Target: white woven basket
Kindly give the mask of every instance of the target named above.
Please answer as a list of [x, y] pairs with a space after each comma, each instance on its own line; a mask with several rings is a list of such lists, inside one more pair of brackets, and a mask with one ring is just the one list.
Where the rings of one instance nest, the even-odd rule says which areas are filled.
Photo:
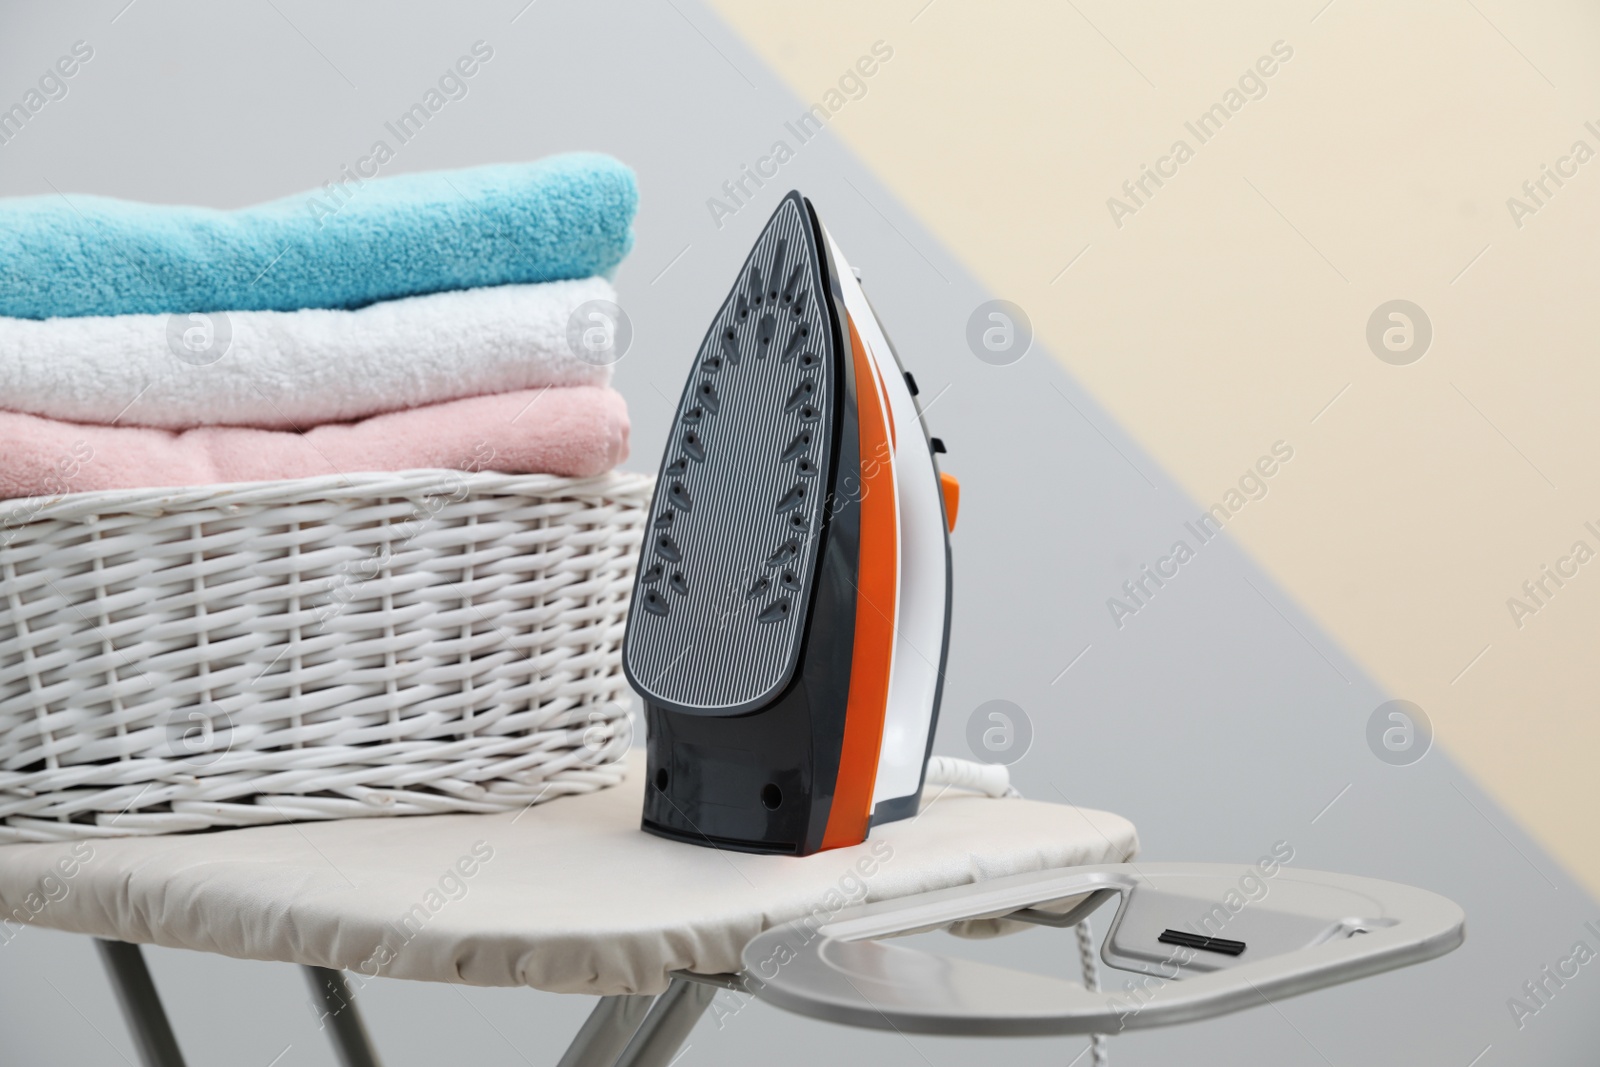
[[587, 480], [430, 470], [167, 490], [108, 491], [0, 502], [0, 842], [151, 833], [296, 820], [391, 814], [500, 811], [618, 783], [631, 733], [618, 649], [652, 480], [622, 473]]

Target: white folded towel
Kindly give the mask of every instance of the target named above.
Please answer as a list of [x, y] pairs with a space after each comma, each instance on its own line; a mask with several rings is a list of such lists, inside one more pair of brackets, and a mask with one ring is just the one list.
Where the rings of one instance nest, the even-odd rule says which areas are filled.
[[353, 310], [248, 311], [201, 314], [93, 316], [31, 320], [0, 317], [0, 408], [68, 421], [180, 429], [208, 424], [297, 430], [466, 397], [549, 386], [608, 385], [611, 367], [584, 360], [568, 339], [569, 320], [580, 305], [592, 300], [615, 301], [614, 289], [602, 278], [450, 291], [388, 301]]

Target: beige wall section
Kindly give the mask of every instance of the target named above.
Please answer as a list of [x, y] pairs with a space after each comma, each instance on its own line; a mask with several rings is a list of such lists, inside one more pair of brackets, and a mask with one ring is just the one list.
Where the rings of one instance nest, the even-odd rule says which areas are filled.
[[[1391, 691], [1427, 709], [1441, 740], [1546, 847], [1600, 892], [1600, 557], [1516, 626], [1506, 601], [1580, 539], [1600, 553], [1600, 450], [1600, 255], [1600, 156], [1585, 163], [1517, 227], [1506, 201], [1581, 140], [1600, 153], [1600, 13], [1580, 5], [1507, 2], [1231, 4], [1221, 13], [1178, 2], [1140, 9], [1098, 0], [1043, 4], [937, 0], [868, 5], [836, 0], [793, 6], [715, 0], [720, 12], [805, 101], [816, 101], [877, 38], [893, 46], [893, 60], [829, 124], [994, 293], [1023, 305], [1047, 345], [1198, 501], [1214, 502], [1275, 439], [1293, 443], [1296, 459], [1228, 527], [1261, 564]], [[1380, 362], [1364, 340], [1368, 315], [1393, 297], [1416, 301], [1435, 327], [1430, 351], [1408, 367]], [[1281, 39], [1294, 53], [1206, 144], [1185, 128]], [[1106, 201], [1182, 138], [1195, 154], [1117, 227]]]

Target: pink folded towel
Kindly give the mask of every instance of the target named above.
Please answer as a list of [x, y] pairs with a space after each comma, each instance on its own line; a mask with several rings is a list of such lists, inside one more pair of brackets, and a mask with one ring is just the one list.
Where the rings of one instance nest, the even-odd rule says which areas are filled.
[[431, 468], [590, 476], [606, 472], [627, 457], [629, 424], [624, 399], [611, 388], [578, 386], [519, 391], [461, 399], [372, 417], [354, 423], [320, 425], [303, 432], [207, 426], [184, 431], [74, 423], [0, 410], [0, 499], [106, 489], [145, 488], [273, 480], [343, 473]]

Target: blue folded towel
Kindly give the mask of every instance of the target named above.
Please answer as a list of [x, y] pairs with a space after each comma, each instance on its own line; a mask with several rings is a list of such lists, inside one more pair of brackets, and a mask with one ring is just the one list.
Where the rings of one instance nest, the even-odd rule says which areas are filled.
[[571, 154], [534, 162], [350, 181], [289, 198], [233, 211], [143, 204], [92, 196], [37, 196], [0, 200], [0, 315], [33, 319], [68, 316], [358, 307], [381, 300], [455, 289], [609, 275], [631, 247], [637, 192], [633, 172], [607, 155]]

